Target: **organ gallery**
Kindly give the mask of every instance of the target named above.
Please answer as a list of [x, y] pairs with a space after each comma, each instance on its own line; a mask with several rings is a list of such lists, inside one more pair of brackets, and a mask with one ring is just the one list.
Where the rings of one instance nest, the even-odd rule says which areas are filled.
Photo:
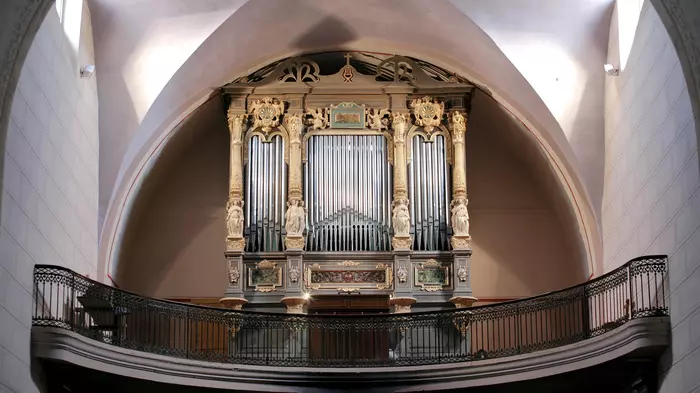
[[469, 266], [471, 243], [465, 153], [465, 136], [474, 86], [466, 80], [428, 63], [403, 56], [332, 52], [283, 60], [223, 86], [230, 139], [229, 195], [226, 204], [226, 254], [229, 282], [222, 304], [237, 309], [283, 303], [290, 313], [304, 312], [311, 298], [358, 299], [362, 296], [385, 297], [396, 313], [409, 312], [416, 303], [436, 308], [469, 307], [475, 300], [470, 287]]

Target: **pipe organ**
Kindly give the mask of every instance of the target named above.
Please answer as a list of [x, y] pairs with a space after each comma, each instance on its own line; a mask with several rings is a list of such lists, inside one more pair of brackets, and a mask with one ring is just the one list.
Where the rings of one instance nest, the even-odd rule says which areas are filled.
[[282, 301], [290, 312], [302, 312], [308, 296], [346, 293], [389, 294], [397, 312], [407, 312], [416, 301], [434, 306], [449, 300], [459, 307], [473, 304], [468, 269], [471, 246], [468, 219], [464, 141], [470, 99], [474, 86], [463, 78], [424, 62], [401, 56], [383, 56], [363, 53], [343, 54], [333, 52], [283, 60], [224, 86], [222, 91], [227, 103], [231, 141], [230, 190], [227, 205], [227, 257], [229, 286], [222, 302], [235, 309], [250, 301], [259, 304]]

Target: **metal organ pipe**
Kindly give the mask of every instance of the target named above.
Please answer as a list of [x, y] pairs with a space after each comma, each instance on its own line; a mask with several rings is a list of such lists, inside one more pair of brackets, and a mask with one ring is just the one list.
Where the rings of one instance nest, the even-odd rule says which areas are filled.
[[316, 135], [308, 139], [307, 171], [309, 178], [305, 183], [308, 198], [310, 228], [308, 236], [308, 251], [382, 251], [390, 250], [390, 215], [388, 209], [391, 200], [390, 183], [391, 167], [387, 160], [385, 138], [379, 135], [351, 136]]
[[443, 135], [436, 135], [434, 142], [425, 142], [422, 136], [416, 135], [411, 142], [413, 147], [412, 161], [409, 170], [409, 193], [411, 200], [411, 218], [414, 234], [414, 250], [422, 250], [431, 251], [448, 249], [447, 232], [449, 216], [449, 198], [450, 192], [449, 167], [446, 163], [445, 144]]
[[280, 136], [274, 136], [270, 143], [263, 143], [257, 135], [249, 140], [248, 159], [246, 170], [246, 232], [248, 236], [246, 247], [247, 252], [282, 251], [282, 229], [284, 225], [284, 214], [286, 203], [286, 174], [287, 170], [284, 160], [284, 142]]

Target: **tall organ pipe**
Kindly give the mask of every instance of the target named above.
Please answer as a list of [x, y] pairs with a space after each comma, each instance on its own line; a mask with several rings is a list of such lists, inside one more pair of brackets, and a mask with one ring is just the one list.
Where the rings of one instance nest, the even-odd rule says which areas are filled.
[[254, 136], [249, 140], [248, 161], [245, 171], [246, 175], [246, 228], [247, 238], [246, 251], [257, 252], [282, 251], [282, 229], [284, 225], [284, 214], [286, 203], [286, 177], [287, 168], [283, 158], [284, 154], [284, 143], [281, 137], [277, 136], [273, 137], [271, 142], [262, 142], [258, 136]]
[[308, 236], [309, 251], [373, 251], [390, 250], [389, 237], [390, 218], [388, 211], [391, 195], [389, 186], [391, 167], [386, 158], [386, 144], [383, 136], [374, 135], [360, 136], [342, 136], [316, 135], [308, 139], [307, 171], [310, 178], [305, 182], [306, 192], [308, 196], [310, 229]]
[[409, 170], [409, 181], [411, 204], [411, 219], [414, 235], [414, 250], [436, 251], [443, 250], [448, 250], [447, 231], [449, 220], [449, 197], [450, 193], [449, 166], [446, 162], [445, 141], [443, 136], [437, 135], [433, 142], [425, 142], [422, 136], [416, 135], [411, 142], [413, 147], [412, 161]]

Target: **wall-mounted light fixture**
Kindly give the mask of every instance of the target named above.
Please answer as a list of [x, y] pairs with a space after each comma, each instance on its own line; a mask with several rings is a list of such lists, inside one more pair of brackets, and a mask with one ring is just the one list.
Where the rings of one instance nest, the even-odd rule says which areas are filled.
[[90, 78], [92, 74], [93, 74], [95, 69], [95, 65], [84, 65], [80, 70], [80, 76], [83, 78]]
[[613, 65], [608, 63], [604, 65], [604, 69], [606, 73], [610, 76], [618, 76], [619, 74], [619, 69], [614, 66]]

